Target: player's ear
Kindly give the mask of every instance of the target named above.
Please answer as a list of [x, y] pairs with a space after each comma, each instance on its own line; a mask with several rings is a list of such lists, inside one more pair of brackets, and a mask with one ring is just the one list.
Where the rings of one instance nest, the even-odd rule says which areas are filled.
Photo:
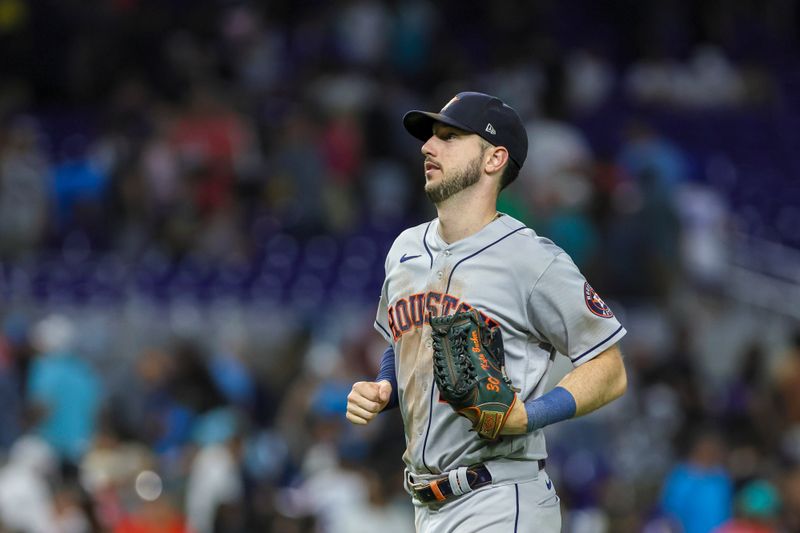
[[489, 150], [486, 151], [484, 169], [487, 174], [492, 175], [502, 171], [508, 161], [509, 155], [507, 149], [501, 146], [490, 146]]

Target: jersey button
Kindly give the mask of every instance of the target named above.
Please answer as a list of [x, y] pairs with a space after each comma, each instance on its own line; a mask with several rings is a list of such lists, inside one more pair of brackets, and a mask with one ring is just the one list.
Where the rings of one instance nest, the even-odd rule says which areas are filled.
[[445, 256], [449, 256], [451, 255], [451, 251], [449, 250], [447, 250], [444, 252]]
[[442, 271], [438, 271], [437, 273], [437, 277], [440, 279], [442, 279], [443, 275], [443, 272]]
[[432, 342], [431, 340], [427, 340], [425, 344], [425, 345], [427, 348], [431, 348], [432, 346]]

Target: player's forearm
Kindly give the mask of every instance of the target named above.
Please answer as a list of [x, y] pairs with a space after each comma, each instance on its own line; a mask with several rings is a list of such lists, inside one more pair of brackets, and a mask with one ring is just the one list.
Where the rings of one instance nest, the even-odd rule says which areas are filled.
[[525, 402], [516, 402], [509, 415], [502, 433], [506, 435], [515, 435], [527, 433], [539, 428], [591, 412], [624, 394], [627, 384], [627, 380], [624, 365], [618, 348], [614, 346], [583, 365], [575, 369], [565, 376], [554, 389], [539, 397]]
[[619, 348], [615, 345], [591, 360], [569, 372], [558, 384], [571, 393], [575, 400], [576, 406], [575, 416], [580, 416], [591, 412], [622, 396], [627, 388], [627, 376]]

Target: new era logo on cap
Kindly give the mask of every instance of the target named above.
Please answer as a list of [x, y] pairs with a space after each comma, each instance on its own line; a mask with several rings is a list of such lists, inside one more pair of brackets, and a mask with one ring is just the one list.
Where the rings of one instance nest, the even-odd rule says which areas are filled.
[[434, 124], [438, 122], [478, 135], [495, 146], [504, 146], [508, 151], [510, 157], [521, 168], [527, 156], [528, 146], [527, 134], [520, 118], [514, 110], [497, 97], [477, 92], [462, 92], [451, 99], [438, 113], [415, 110], [408, 112], [403, 118], [403, 123], [408, 132], [418, 139], [426, 141], [432, 137]]

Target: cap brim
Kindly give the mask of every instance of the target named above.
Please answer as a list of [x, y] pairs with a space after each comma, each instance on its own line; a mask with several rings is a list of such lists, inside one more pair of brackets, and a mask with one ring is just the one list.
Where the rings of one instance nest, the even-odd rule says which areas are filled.
[[421, 141], [427, 141], [433, 134], [433, 127], [434, 123], [438, 122], [466, 131], [471, 132], [472, 130], [468, 127], [451, 118], [441, 114], [416, 110], [412, 110], [405, 114], [403, 118], [403, 125], [410, 134]]

